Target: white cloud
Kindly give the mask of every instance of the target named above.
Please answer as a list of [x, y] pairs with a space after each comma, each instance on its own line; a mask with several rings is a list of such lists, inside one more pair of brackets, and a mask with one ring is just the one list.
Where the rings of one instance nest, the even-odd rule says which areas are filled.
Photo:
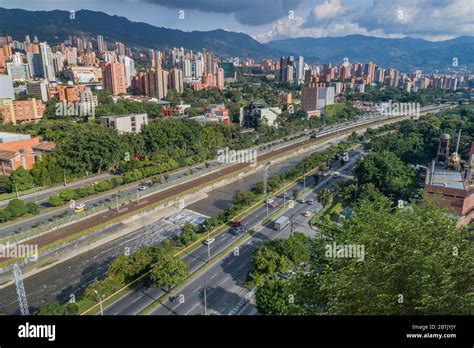
[[342, 6], [340, 0], [326, 0], [321, 4], [315, 6], [312, 12], [314, 17], [317, 21], [325, 21], [342, 15], [346, 13], [347, 9]]
[[440, 0], [436, 1], [416, 0], [376, 0], [360, 9], [357, 2], [352, 2], [348, 0], [325, 0], [314, 7], [306, 8], [308, 14], [306, 18], [302, 14], [294, 19], [282, 18], [274, 22], [270, 29], [256, 36], [259, 41], [266, 42], [277, 39], [292, 37], [313, 37], [344, 36], [354, 34], [393, 38], [400, 38], [408, 36], [435, 41], [450, 39], [462, 35], [474, 35], [474, 0]]

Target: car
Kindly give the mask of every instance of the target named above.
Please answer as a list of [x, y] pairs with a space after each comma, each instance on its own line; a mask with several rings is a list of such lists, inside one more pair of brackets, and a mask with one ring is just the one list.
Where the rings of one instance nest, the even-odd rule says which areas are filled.
[[82, 203], [78, 205], [74, 208], [74, 212], [79, 213], [84, 211], [85, 209], [85, 204]]
[[303, 215], [306, 217], [310, 217], [311, 216], [311, 212], [310, 211], [306, 211], [306, 213], [305, 211]]
[[203, 242], [205, 245], [209, 245], [215, 241], [215, 240], [214, 238], [211, 238], [207, 239]]
[[335, 178], [337, 178], [341, 176], [341, 174], [337, 171], [336, 170], [333, 174]]
[[175, 296], [170, 296], [169, 299], [170, 302], [175, 303], [177, 302], [179, 298], [177, 297], [179, 296], [173, 295]]
[[137, 190], [142, 191], [146, 190], [147, 188], [148, 190], [148, 186], [143, 184], [138, 186]]
[[315, 203], [314, 199], [310, 199], [306, 202], [310, 205], [313, 205]]

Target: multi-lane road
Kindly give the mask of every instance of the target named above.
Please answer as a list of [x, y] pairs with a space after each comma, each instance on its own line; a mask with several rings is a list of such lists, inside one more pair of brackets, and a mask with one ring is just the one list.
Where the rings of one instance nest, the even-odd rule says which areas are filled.
[[[213, 257], [226, 249], [240, 238], [245, 241], [238, 246], [238, 252], [233, 248], [222, 258], [188, 283], [177, 292], [178, 300], [173, 301], [166, 297], [162, 302], [157, 302], [159, 298], [167, 293], [162, 289], [157, 289], [149, 283], [143, 282], [132, 291], [122, 297], [104, 310], [104, 315], [136, 315], [155, 302], [157, 306], [149, 314], [180, 314], [187, 315], [204, 313], [204, 283], [206, 290], [206, 300], [209, 313], [228, 314], [236, 314], [245, 303], [245, 297], [249, 291], [243, 287], [248, 272], [251, 268], [251, 255], [256, 246], [267, 240], [279, 237], [286, 237], [293, 231], [300, 231], [312, 236], [316, 232], [310, 228], [308, 224], [310, 217], [304, 217], [303, 213], [308, 210], [314, 212], [315, 208], [307, 203], [296, 202], [292, 212], [289, 208], [283, 210], [264, 226], [260, 226], [267, 216], [267, 208], [263, 205], [241, 220], [245, 227], [257, 231], [247, 239], [242, 236], [235, 236], [227, 229], [218, 235], [210, 246], [202, 245], [182, 257], [183, 261], [187, 264], [190, 273], [194, 273], [209, 262], [208, 253]], [[320, 189], [330, 186], [339, 181], [345, 180], [343, 175], [337, 178], [333, 174], [322, 181], [307, 193], [307, 198], [315, 199]], [[282, 231], [278, 232], [273, 229], [273, 221], [282, 215], [293, 216], [293, 226], [289, 225]], [[338, 171], [342, 174], [348, 174], [360, 154], [351, 153], [355, 156]], [[302, 189], [304, 185], [302, 179], [287, 191], [291, 192], [293, 188]], [[314, 186], [313, 177], [308, 177], [305, 182], [306, 188]], [[284, 198], [281, 194], [276, 200], [279, 206], [283, 205]], [[332, 164], [337, 166], [337, 161]], [[178, 299], [183, 298], [184, 302]]]

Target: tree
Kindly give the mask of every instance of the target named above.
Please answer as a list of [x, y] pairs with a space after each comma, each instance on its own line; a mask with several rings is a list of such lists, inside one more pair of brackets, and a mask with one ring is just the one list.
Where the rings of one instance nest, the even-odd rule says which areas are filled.
[[19, 191], [24, 191], [30, 189], [34, 187], [34, 182], [33, 178], [24, 168], [20, 166], [20, 167], [13, 171], [10, 177], [12, 184], [13, 189], [17, 189]]
[[271, 247], [267, 245], [260, 248], [256, 250], [253, 256], [252, 260], [255, 267], [255, 272], [263, 274], [267, 276], [276, 274], [278, 272], [285, 272], [289, 269], [290, 261], [287, 257], [280, 254]]
[[9, 176], [1, 175], [0, 178], [0, 194], [3, 193], [8, 193], [12, 192], [12, 184]]
[[256, 292], [256, 306], [259, 312], [269, 315], [291, 315], [304, 314], [304, 309], [299, 305], [295, 303], [295, 298], [288, 283], [281, 281], [266, 281]]
[[174, 257], [170, 255], [167, 255], [157, 262], [152, 266], [151, 273], [150, 277], [156, 287], [168, 287], [168, 291], [170, 291], [172, 286], [179, 283], [185, 279], [188, 274], [187, 265], [183, 261], [178, 258]]
[[332, 203], [333, 196], [329, 189], [325, 188], [318, 193], [318, 198], [319, 202], [325, 207]]
[[362, 160], [358, 160], [354, 169], [354, 173], [358, 181], [358, 183], [362, 185], [370, 183], [374, 184], [376, 188], [386, 195], [393, 195], [397, 198], [408, 198], [414, 187], [416, 187], [416, 174], [413, 168], [406, 165], [393, 153], [389, 151], [384, 150], [379, 152], [373, 152], [369, 154]]
[[238, 205], [246, 206], [251, 204], [256, 198], [255, 194], [250, 191], [240, 191], [240, 190], [234, 195], [233, 200], [233, 204]]
[[298, 189], [293, 189], [292, 193], [294, 201], [295, 200], [297, 200], [299, 198], [300, 192]]
[[37, 311], [33, 314], [36, 315], [77, 315], [78, 313], [78, 308], [76, 304], [74, 303], [69, 303], [67, 304], [50, 304], [43, 306]]
[[20, 217], [24, 215], [28, 212], [27, 208], [24, 202], [18, 199], [14, 199], [10, 200], [7, 208], [11, 213], [12, 218], [15, 218]]
[[474, 247], [465, 230], [456, 230], [455, 222], [433, 203], [424, 202], [420, 205], [413, 205], [413, 211], [393, 209], [388, 198], [380, 198], [374, 201], [362, 200], [356, 209], [358, 213], [335, 233], [340, 235], [339, 243], [364, 245], [365, 259], [359, 262], [356, 258], [333, 258], [329, 260], [329, 265], [321, 280], [321, 290], [328, 296], [327, 312], [331, 314], [351, 314], [390, 315], [409, 314], [413, 315], [460, 314], [473, 314], [471, 277], [474, 266]]
[[180, 241], [183, 245], [187, 245], [193, 242], [197, 239], [197, 235], [195, 232], [195, 228], [193, 224], [188, 223], [183, 226], [180, 236]]

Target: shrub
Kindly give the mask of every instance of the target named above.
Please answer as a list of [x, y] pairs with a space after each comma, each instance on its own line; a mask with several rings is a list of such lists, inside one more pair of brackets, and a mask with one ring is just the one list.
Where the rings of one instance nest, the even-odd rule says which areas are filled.
[[49, 203], [54, 207], [59, 206], [64, 204], [64, 201], [60, 198], [62, 197], [55, 195], [53, 195], [49, 197]]
[[30, 215], [31, 214], [35, 215], [39, 213], [39, 209], [38, 205], [34, 202], [28, 202], [26, 205], [27, 211]]
[[9, 202], [8, 207], [7, 209], [11, 212], [12, 218], [15, 218], [20, 217], [26, 214], [27, 212], [27, 208], [24, 202], [18, 199], [14, 199]]

